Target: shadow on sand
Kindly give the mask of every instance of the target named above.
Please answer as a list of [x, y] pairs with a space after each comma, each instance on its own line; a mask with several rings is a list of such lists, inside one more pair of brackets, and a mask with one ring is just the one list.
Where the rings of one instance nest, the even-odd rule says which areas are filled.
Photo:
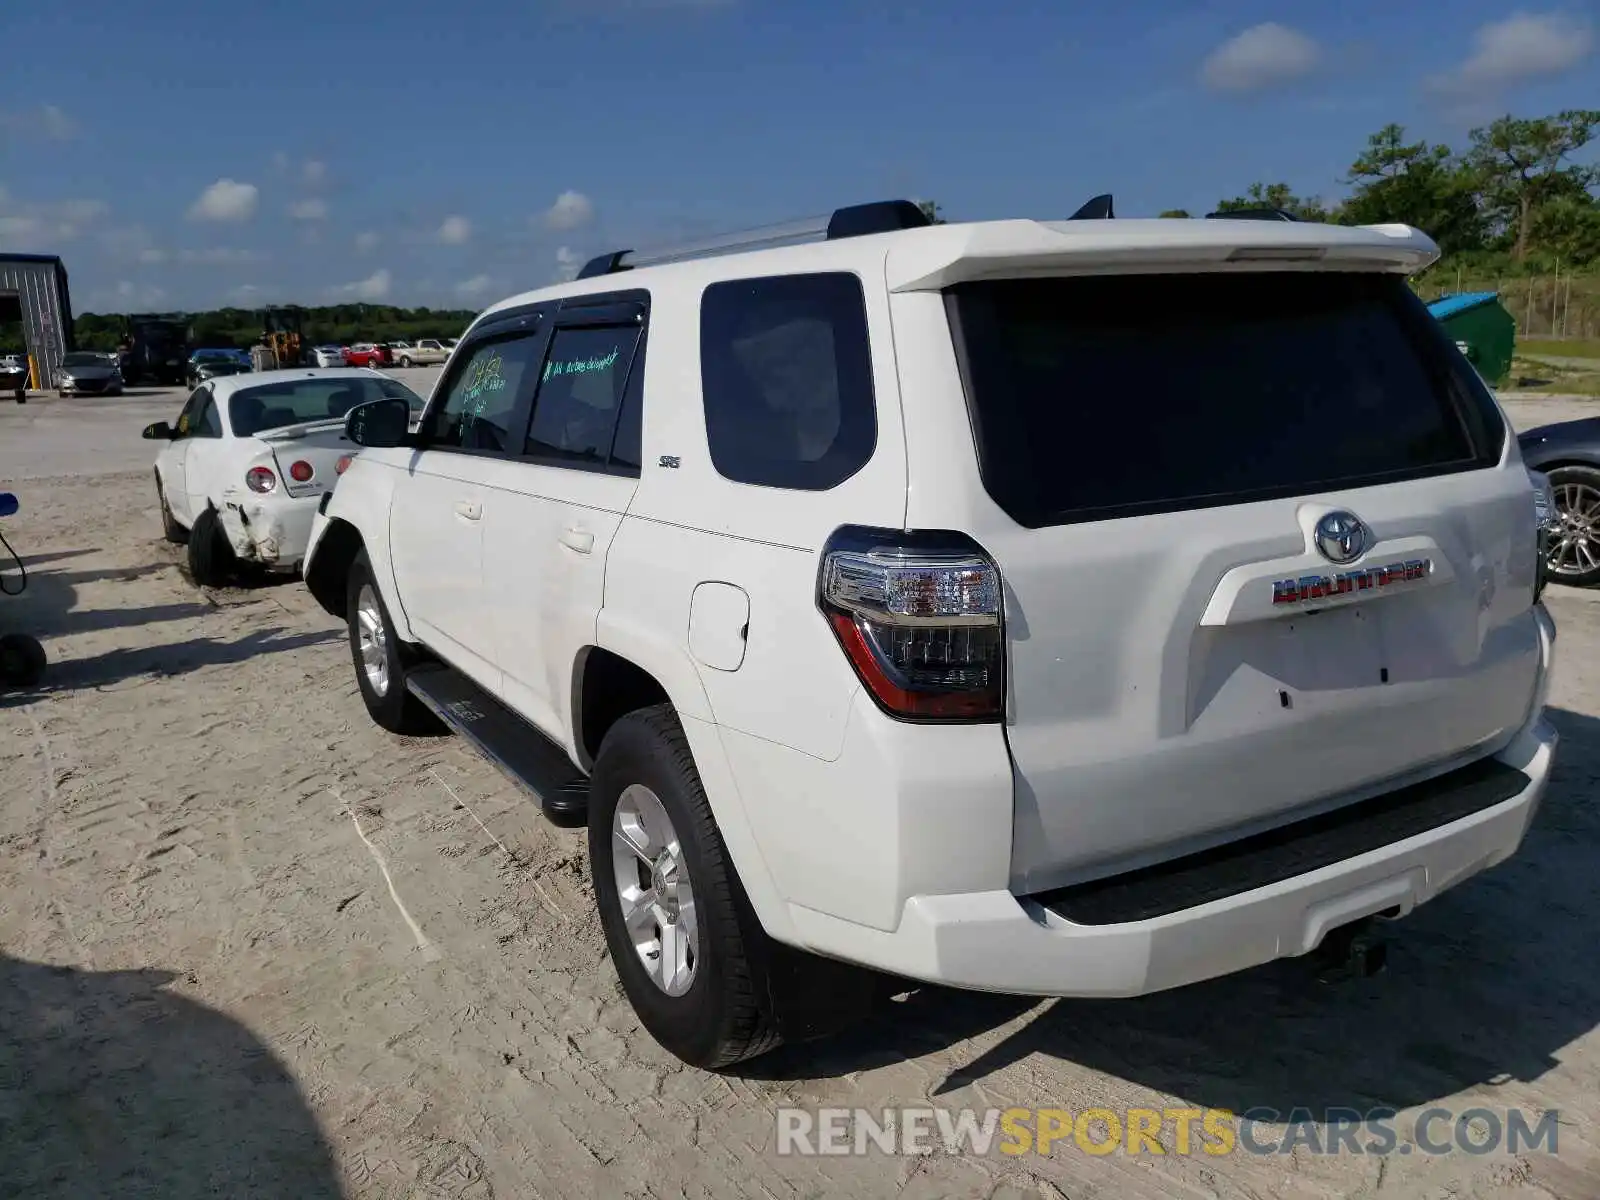
[[164, 989], [174, 976], [157, 970], [96, 972], [42, 965], [0, 955], [0, 1191], [7, 1195], [72, 1200], [82, 1197], [243, 1198], [314, 1200], [343, 1196], [331, 1151], [294, 1079], [262, 1042], [234, 1020]]

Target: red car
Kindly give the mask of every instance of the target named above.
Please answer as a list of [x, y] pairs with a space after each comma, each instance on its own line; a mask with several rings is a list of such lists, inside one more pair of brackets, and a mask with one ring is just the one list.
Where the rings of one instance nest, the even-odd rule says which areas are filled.
[[385, 348], [373, 343], [357, 343], [343, 350], [346, 365], [353, 367], [378, 367], [387, 365]]

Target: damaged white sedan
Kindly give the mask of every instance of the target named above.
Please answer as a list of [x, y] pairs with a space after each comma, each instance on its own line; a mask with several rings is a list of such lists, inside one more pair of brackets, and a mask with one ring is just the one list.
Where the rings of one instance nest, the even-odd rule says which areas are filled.
[[386, 398], [404, 398], [419, 416], [425, 402], [401, 382], [369, 369], [291, 369], [209, 379], [192, 393], [174, 425], [159, 421], [144, 428], [143, 437], [166, 442], [154, 463], [164, 536], [174, 543], [187, 543], [190, 572], [201, 586], [217, 586], [241, 562], [284, 573], [299, 570], [321, 497], [330, 492], [356, 449], [343, 436], [345, 413], [358, 404]]

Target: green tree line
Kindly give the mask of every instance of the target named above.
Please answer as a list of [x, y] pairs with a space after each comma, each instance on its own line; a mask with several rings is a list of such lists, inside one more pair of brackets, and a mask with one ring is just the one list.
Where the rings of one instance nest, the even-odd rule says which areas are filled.
[[[1502, 117], [1470, 132], [1464, 149], [1409, 138], [1403, 125], [1391, 123], [1370, 136], [1342, 179], [1351, 191], [1341, 199], [1297, 195], [1286, 182], [1255, 182], [1242, 194], [1219, 201], [1217, 212], [1274, 207], [1301, 219], [1346, 224], [1406, 223], [1427, 232], [1455, 266], [1480, 274], [1543, 274], [1559, 263], [1562, 270], [1600, 267], [1600, 166], [1579, 160], [1600, 130], [1600, 109], [1574, 109], [1539, 118]], [[1167, 210], [1162, 217], [1191, 217], [1185, 210]]]
[[[472, 311], [398, 307], [389, 305], [353, 303], [301, 309], [302, 332], [307, 344], [349, 344], [356, 341], [414, 340], [423, 337], [459, 337], [476, 314]], [[257, 343], [263, 330], [262, 314], [258, 310], [231, 308], [184, 314], [190, 326], [191, 346], [247, 349]], [[124, 333], [124, 315], [84, 313], [77, 316], [74, 323], [77, 345], [86, 350], [115, 350]]]

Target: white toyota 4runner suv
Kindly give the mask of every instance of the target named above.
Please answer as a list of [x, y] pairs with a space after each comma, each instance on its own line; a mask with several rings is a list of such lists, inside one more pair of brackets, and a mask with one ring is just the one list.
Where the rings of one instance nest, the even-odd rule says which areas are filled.
[[557, 817], [585, 820], [600, 920], [623, 987], [648, 1031], [689, 1064], [720, 1067], [832, 1026], [889, 978], [1021, 994], [1123, 997], [1174, 987], [1323, 947], [1376, 942], [1375, 928], [1514, 853], [1545, 789], [1557, 736], [1543, 717], [1555, 631], [1539, 598], [1534, 489], [1498, 404], [1406, 285], [1438, 250], [1417, 230], [1241, 219], [1009, 221], [929, 226], [913, 204], [890, 202], [839, 210], [827, 221], [649, 257], [624, 251], [592, 261], [575, 281], [507, 299], [478, 317], [410, 434], [401, 400], [352, 409], [346, 431], [362, 448], [316, 519], [305, 580], [325, 609], [347, 619], [360, 694], [385, 729], [411, 731], [436, 718], [472, 740]]

